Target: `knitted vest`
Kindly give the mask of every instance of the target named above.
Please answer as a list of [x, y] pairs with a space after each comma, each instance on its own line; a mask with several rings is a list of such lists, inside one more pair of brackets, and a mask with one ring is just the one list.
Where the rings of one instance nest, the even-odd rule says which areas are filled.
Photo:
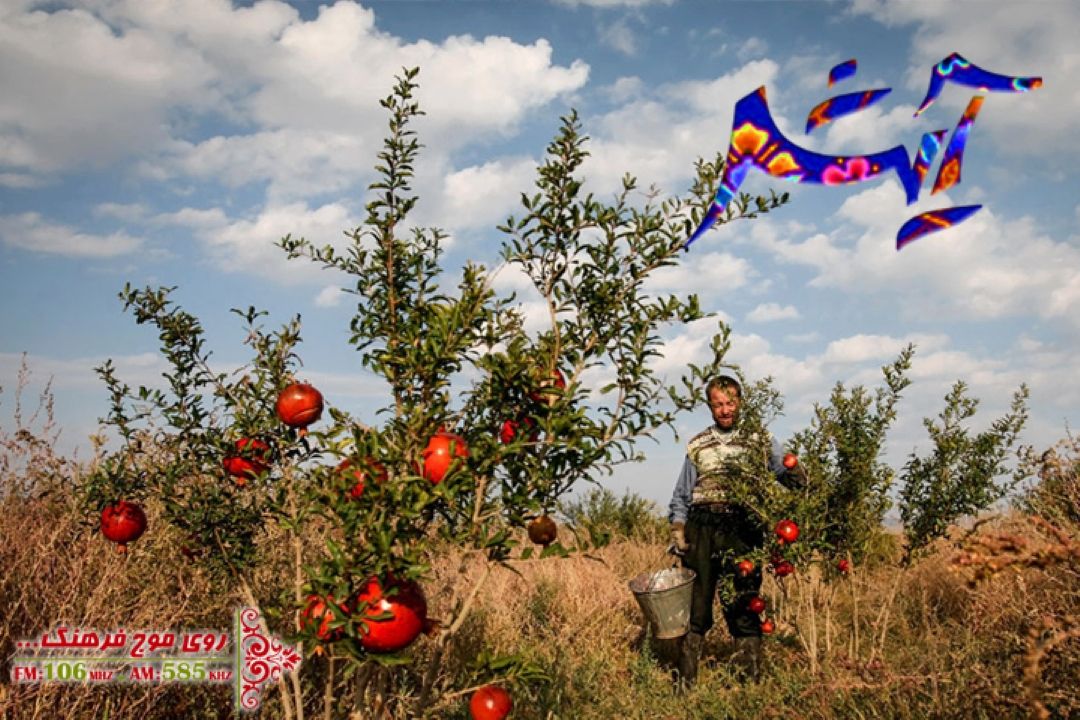
[[687, 454], [697, 470], [698, 480], [692, 492], [692, 504], [723, 502], [727, 500], [725, 489], [725, 462], [747, 451], [746, 447], [737, 441], [738, 435], [735, 431], [724, 432], [713, 426], [695, 436], [688, 443]]

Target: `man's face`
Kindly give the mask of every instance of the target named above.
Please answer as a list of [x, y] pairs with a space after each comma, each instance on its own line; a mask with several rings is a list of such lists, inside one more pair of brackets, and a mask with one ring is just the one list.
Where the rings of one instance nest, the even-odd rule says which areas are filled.
[[709, 392], [708, 402], [714, 422], [722, 429], [730, 430], [736, 421], [740, 400], [733, 389], [714, 388]]

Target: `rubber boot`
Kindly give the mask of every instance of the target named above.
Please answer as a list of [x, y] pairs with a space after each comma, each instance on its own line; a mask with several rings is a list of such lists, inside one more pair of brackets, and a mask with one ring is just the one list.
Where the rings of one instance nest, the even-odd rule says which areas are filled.
[[703, 644], [703, 635], [691, 632], [684, 637], [677, 664], [678, 682], [681, 689], [686, 690], [690, 688], [696, 680], [699, 662]]
[[758, 636], [735, 638], [735, 649], [732, 657], [732, 661], [738, 673], [743, 677], [755, 682], [759, 681], [762, 661], [762, 638]]

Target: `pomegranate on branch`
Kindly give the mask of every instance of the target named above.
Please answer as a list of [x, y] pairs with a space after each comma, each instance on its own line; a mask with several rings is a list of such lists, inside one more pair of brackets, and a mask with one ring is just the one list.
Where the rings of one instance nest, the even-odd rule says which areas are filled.
[[122, 553], [127, 551], [126, 545], [142, 536], [147, 526], [147, 520], [143, 509], [137, 504], [123, 500], [114, 504], [108, 505], [102, 510], [100, 522], [100, 529], [104, 537], [118, 545], [117, 550]]
[[281, 391], [276, 402], [276, 412], [279, 419], [288, 426], [296, 428], [305, 428], [320, 418], [324, 408], [324, 402], [321, 393], [311, 385], [306, 383], [292, 383]]

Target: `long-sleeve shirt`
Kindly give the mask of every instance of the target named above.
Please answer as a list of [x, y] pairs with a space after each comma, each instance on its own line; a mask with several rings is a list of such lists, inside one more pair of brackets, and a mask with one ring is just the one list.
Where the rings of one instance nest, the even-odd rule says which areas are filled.
[[[693, 491], [699, 479], [698, 471], [691, 458], [687, 455], [677, 481], [669, 507], [669, 522], [685, 522], [693, 499]], [[771, 444], [768, 462], [768, 469], [778, 480], [783, 482], [786, 478], [787, 470], [783, 467], [781, 446], [775, 438], [771, 438]]]

